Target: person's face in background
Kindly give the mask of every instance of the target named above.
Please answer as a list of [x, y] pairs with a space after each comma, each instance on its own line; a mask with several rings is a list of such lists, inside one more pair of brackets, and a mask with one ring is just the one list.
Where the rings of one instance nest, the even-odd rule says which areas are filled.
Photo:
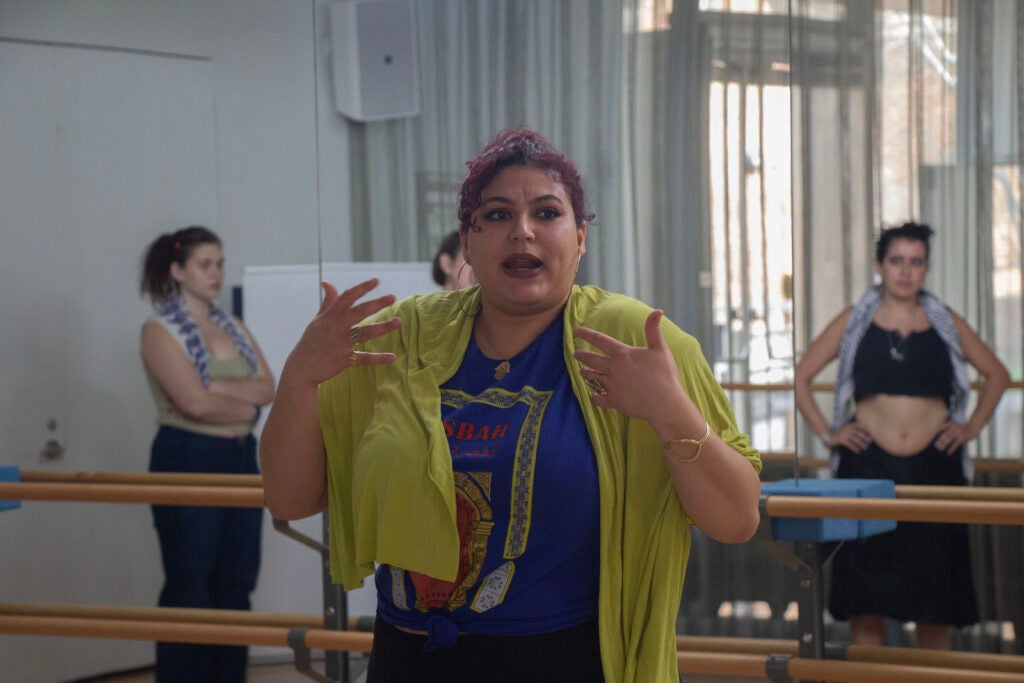
[[444, 289], [449, 291], [466, 288], [475, 284], [472, 267], [465, 260], [463, 250], [459, 250], [454, 256], [442, 252], [438, 258], [438, 263], [441, 269], [445, 274], [445, 282]]
[[194, 247], [183, 266], [173, 262], [170, 269], [171, 277], [178, 283], [181, 294], [187, 299], [193, 298], [208, 302], [212, 302], [218, 295], [222, 286], [224, 259], [221, 248], [217, 243], [203, 243]]
[[585, 251], [586, 223], [577, 226], [570, 199], [562, 183], [543, 170], [531, 167], [513, 166], [501, 171], [481, 192], [481, 204], [473, 215], [473, 224], [463, 235], [463, 250], [468, 261], [473, 265], [475, 278], [481, 285], [484, 304], [494, 306], [510, 314], [528, 314], [545, 312], [564, 304], [575, 278], [579, 258]]
[[927, 249], [925, 243], [915, 239], [897, 238], [891, 242], [881, 263], [876, 263], [876, 270], [881, 278], [884, 291], [887, 295], [897, 299], [915, 299], [923, 287], [928, 270]]

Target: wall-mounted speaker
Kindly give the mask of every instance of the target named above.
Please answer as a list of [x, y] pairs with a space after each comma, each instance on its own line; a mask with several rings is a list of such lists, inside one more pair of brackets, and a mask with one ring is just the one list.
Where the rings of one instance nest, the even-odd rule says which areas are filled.
[[419, 75], [418, 70], [415, 9], [412, 0], [343, 0], [329, 5], [332, 64], [335, 104], [338, 112], [356, 121], [369, 121], [412, 116], [419, 113]]

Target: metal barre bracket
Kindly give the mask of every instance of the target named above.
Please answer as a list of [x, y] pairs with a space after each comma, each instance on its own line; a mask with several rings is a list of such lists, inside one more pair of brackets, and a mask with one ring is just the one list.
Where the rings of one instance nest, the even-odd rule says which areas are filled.
[[302, 533], [291, 527], [288, 521], [276, 518], [273, 518], [273, 526], [276, 531], [313, 549], [319, 552], [326, 557], [328, 549], [324, 543]]
[[[808, 536], [809, 540], [795, 540], [793, 551], [786, 548], [775, 537], [771, 519], [767, 512], [768, 501], [772, 494], [762, 493], [759, 500], [759, 509], [761, 513], [761, 522], [754, 538], [766, 551], [787, 568], [796, 574], [800, 590], [798, 596], [799, 618], [799, 657], [825, 659], [825, 633], [824, 620], [825, 602], [824, 587], [825, 583], [824, 568], [833, 558], [846, 540], [814, 540], [815, 533]], [[820, 533], [822, 537], [827, 538], [826, 534]]]
[[834, 641], [829, 641], [825, 643], [825, 655], [826, 659], [840, 661], [844, 661], [848, 660], [848, 655], [849, 643]]
[[294, 627], [288, 630], [287, 640], [289, 647], [293, 650], [295, 658], [295, 667], [298, 672], [307, 677], [319, 683], [334, 683], [332, 680], [314, 670], [311, 663], [311, 652], [305, 643], [305, 638], [306, 634], [309, 629], [305, 627]]
[[788, 667], [791, 657], [788, 655], [770, 655], [765, 662], [765, 675], [775, 683], [789, 683], [791, 679], [788, 672]]

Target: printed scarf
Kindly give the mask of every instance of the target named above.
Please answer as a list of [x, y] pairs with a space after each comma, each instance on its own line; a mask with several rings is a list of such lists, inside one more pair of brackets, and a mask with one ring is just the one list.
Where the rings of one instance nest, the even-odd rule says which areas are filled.
[[[857, 349], [881, 302], [882, 294], [882, 285], [874, 285], [864, 294], [855, 306], [844, 331], [839, 353], [839, 367], [835, 383], [834, 406], [832, 429], [837, 431], [849, 420], [852, 410], [854, 388], [853, 367]], [[966, 361], [951, 313], [938, 298], [923, 289], [919, 294], [919, 302], [932, 325], [948, 350], [954, 374], [954, 378], [950, 402], [950, 417], [960, 423], [965, 422], [969, 391], [969, 380]], [[838, 453], [833, 451], [830, 460], [833, 475], [838, 467]], [[964, 457], [965, 474], [970, 481], [971, 468], [970, 458]]]
[[[208, 386], [210, 381], [209, 364], [209, 355], [204, 342], [184, 300], [180, 294], [165, 301], [157, 308], [155, 319], [162, 323], [180, 343], [193, 363], [204, 385]], [[211, 301], [210, 308], [210, 319], [228, 334], [236, 348], [249, 364], [255, 374], [259, 368], [255, 352], [246, 335], [227, 313]]]

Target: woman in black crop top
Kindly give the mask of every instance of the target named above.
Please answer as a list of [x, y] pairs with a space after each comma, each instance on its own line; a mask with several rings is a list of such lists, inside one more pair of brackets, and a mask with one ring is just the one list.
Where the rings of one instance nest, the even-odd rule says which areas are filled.
[[[833, 453], [836, 477], [891, 479], [897, 484], [966, 485], [964, 444], [977, 436], [990, 419], [1010, 379], [1005, 367], [967, 323], [922, 288], [928, 269], [930, 226], [913, 223], [883, 230], [876, 245], [876, 270], [882, 282], [869, 290], [856, 306], [848, 307], [811, 343], [797, 365], [795, 375], [796, 405], [811, 429]], [[917, 641], [922, 648], [949, 648], [950, 627], [977, 622], [966, 525], [900, 522], [895, 531], [844, 544], [834, 558], [829, 609], [837, 620], [849, 620], [854, 644], [882, 644], [885, 617], [917, 624]], [[833, 422], [829, 424], [809, 389], [815, 376], [834, 359], [839, 359]], [[967, 417], [968, 363], [984, 379], [973, 412]]]

